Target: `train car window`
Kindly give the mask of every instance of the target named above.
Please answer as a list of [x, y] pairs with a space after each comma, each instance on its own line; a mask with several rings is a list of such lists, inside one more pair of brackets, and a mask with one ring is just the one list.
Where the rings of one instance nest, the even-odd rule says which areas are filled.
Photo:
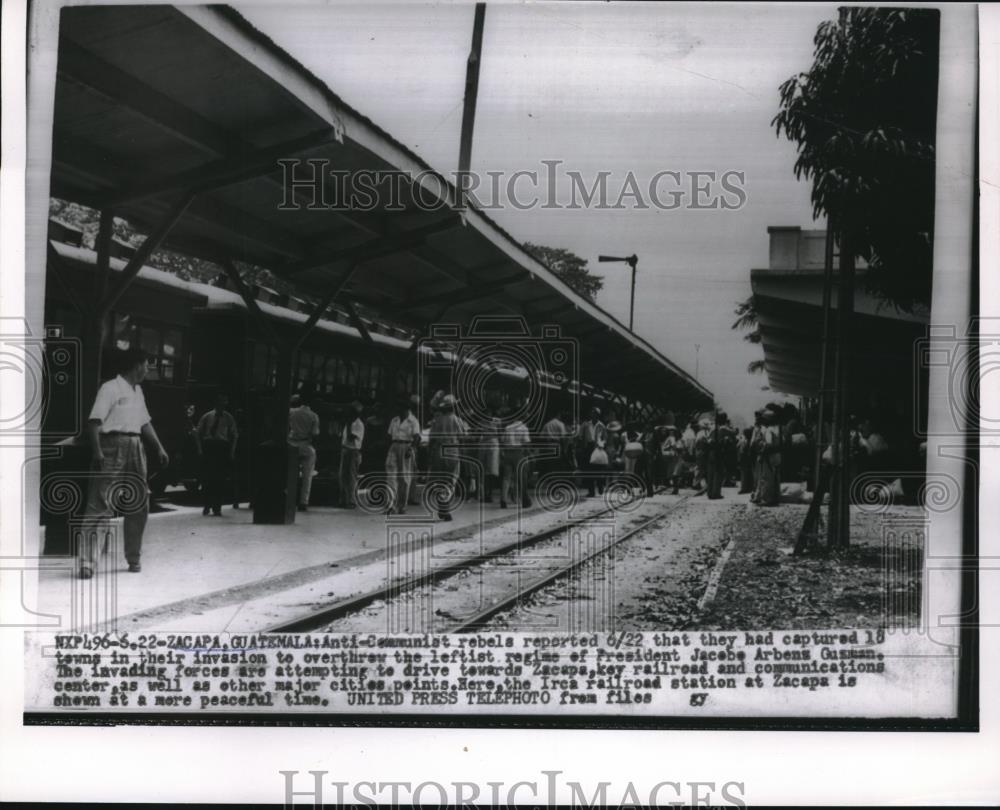
[[254, 385], [262, 386], [266, 383], [267, 375], [267, 346], [260, 343], [254, 343], [252, 349], [252, 378]]
[[129, 315], [119, 313], [115, 313], [113, 321], [113, 330], [112, 341], [115, 348], [122, 350], [127, 350], [131, 347], [134, 337], [135, 326], [132, 321]]
[[272, 388], [276, 386], [277, 382], [277, 351], [274, 347], [268, 346], [267, 361], [267, 386]]
[[330, 357], [326, 359], [324, 367], [324, 375], [325, 389], [326, 393], [332, 393], [336, 381], [335, 377], [336, 371], [336, 358]]
[[309, 376], [315, 386], [317, 391], [321, 391], [323, 383], [323, 368], [325, 359], [322, 354], [317, 353], [313, 355], [313, 360]]
[[79, 337], [82, 333], [82, 324], [80, 315], [76, 310], [61, 306], [55, 306], [51, 308], [51, 318], [46, 321], [46, 326], [61, 326], [63, 337]]
[[182, 333], [178, 330], [169, 329], [164, 331], [163, 338], [163, 357], [176, 359], [181, 356], [182, 344]]
[[156, 381], [160, 379], [159, 361], [161, 353], [161, 339], [159, 331], [150, 327], [141, 327], [139, 330], [140, 348], [151, 357], [150, 367], [147, 373], [147, 380]]
[[315, 355], [312, 353], [303, 353], [301, 365], [301, 375], [303, 383], [310, 383], [314, 381], [313, 369], [315, 362]]
[[159, 356], [161, 352], [161, 341], [159, 331], [150, 327], [142, 327], [140, 330], [140, 344], [142, 349], [149, 354], [155, 356]]

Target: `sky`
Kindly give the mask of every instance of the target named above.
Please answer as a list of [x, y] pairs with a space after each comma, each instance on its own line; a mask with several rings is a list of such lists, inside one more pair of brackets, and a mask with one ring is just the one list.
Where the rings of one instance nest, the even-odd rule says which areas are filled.
[[[544, 170], [542, 160], [561, 160], [561, 170], [578, 170], [586, 179], [606, 170], [615, 197], [630, 170], [645, 188], [657, 172], [743, 171], [746, 202], [739, 210], [595, 210], [492, 210], [488, 214], [517, 239], [572, 250], [606, 281], [596, 303], [628, 324], [630, 275], [625, 264], [597, 264], [598, 254], [639, 255], [635, 302], [635, 331], [706, 386], [729, 413], [747, 420], [761, 404], [776, 398], [764, 376], [747, 374], [747, 363], [764, 355], [731, 328], [735, 306], [750, 295], [750, 269], [767, 266], [769, 225], [814, 227], [808, 183], [794, 178], [795, 145], [776, 136], [771, 121], [778, 110], [778, 85], [813, 64], [812, 40], [819, 22], [836, 17], [834, 5], [489, 3], [486, 12], [471, 168], [474, 172]], [[338, 95], [446, 175], [457, 169], [466, 65], [473, 23], [472, 4], [371, 3], [240, 7], [241, 13], [323, 80]], [[557, 194], [568, 195], [568, 182], [561, 173]]]

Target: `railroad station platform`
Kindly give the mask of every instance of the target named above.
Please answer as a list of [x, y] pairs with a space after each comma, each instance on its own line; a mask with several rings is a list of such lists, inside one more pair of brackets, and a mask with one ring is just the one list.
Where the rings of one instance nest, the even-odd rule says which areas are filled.
[[[233, 621], [248, 602], [267, 602], [270, 596], [314, 590], [313, 585], [345, 571], [366, 566], [385, 575], [388, 565], [371, 565], [419, 547], [429, 530], [435, 554], [440, 545], [466, 549], [482, 535], [516, 537], [516, 533], [538, 532], [559, 518], [536, 505], [528, 509], [500, 509], [497, 504], [467, 503], [455, 510], [450, 523], [431, 518], [416, 506], [407, 515], [394, 517], [329, 507], [314, 507], [298, 514], [293, 525], [255, 525], [250, 510], [224, 507], [222, 517], [204, 517], [200, 507], [169, 505], [169, 511], [150, 514], [144, 535], [141, 573], [129, 573], [121, 550], [102, 557], [93, 580], [76, 579], [73, 562], [39, 571], [37, 609], [44, 614], [63, 617], [60, 626], [67, 629], [160, 629], [182, 622], [187, 629], [208, 630], [236, 629]], [[601, 497], [579, 501], [578, 514], [602, 511], [607, 505]], [[390, 540], [387, 524], [399, 529], [396, 540]]]

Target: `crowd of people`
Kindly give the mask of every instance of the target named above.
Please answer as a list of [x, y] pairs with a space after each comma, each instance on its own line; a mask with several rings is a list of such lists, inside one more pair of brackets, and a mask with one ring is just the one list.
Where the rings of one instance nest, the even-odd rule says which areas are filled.
[[[738, 430], [723, 411], [701, 413], [685, 421], [620, 420], [617, 413], [591, 406], [575, 424], [566, 410], [554, 409], [542, 424], [525, 424], [525, 402], [499, 402], [470, 426], [452, 393], [438, 391], [426, 404], [416, 395], [399, 399], [389, 413], [353, 401], [336, 420], [336, 505], [354, 510], [368, 474], [383, 475], [390, 491], [384, 511], [399, 514], [418, 501], [418, 479], [434, 493], [433, 506], [440, 520], [449, 521], [459, 502], [470, 497], [503, 509], [513, 506], [530, 507], [538, 488], [547, 482], [569, 482], [589, 498], [613, 485], [635, 494], [663, 487], [677, 495], [682, 487], [713, 500], [722, 498], [724, 487], [733, 487], [761, 507], [775, 507], [783, 498], [783, 483], [791, 482], [803, 493], [816, 481], [816, 463], [824, 470], [833, 462], [832, 447], [818, 454], [817, 440], [794, 405], [770, 405], [756, 413], [754, 426]], [[140, 386], [146, 370], [146, 356], [135, 350], [125, 357], [123, 372], [100, 387], [87, 425], [94, 466], [99, 472], [88, 489], [87, 516], [96, 524], [115, 513], [125, 511], [125, 550], [130, 572], [140, 572], [142, 536], [148, 505], [144, 443], [154, 447], [163, 467], [170, 461], [152, 425]], [[231, 414], [226, 393], [218, 393], [213, 406], [199, 416], [189, 408], [189, 438], [197, 455], [204, 516], [219, 516], [230, 497], [239, 506], [232, 479], [240, 438], [239, 420]], [[878, 470], [913, 469], [908, 481], [919, 483], [923, 462], [919, 447], [904, 458], [869, 417], [850, 417], [847, 462], [852, 477]], [[321, 418], [310, 406], [308, 393], [300, 391], [289, 403], [287, 442], [299, 461], [298, 509], [308, 511], [317, 467], [317, 440], [321, 435]], [[78, 549], [80, 576], [91, 577], [98, 554], [98, 532], [87, 530]], [[111, 501], [123, 482], [135, 481], [136, 494], [126, 511]], [[907, 497], [906, 487], [897, 479], [883, 484], [890, 497]]]
[[[574, 483], [587, 498], [602, 495], [612, 483], [634, 493], [652, 494], [657, 487], [667, 487], [676, 495], [683, 486], [714, 500], [723, 497], [722, 488], [738, 486], [762, 507], [776, 504], [780, 490], [782, 431], [776, 412], [762, 412], [755, 427], [741, 432], [731, 425], [725, 412], [706, 413], [681, 426], [647, 420], [622, 422], [613, 410], [605, 414], [595, 405], [575, 424], [566, 410], [554, 409], [545, 422], [531, 430], [522, 417], [523, 403], [498, 404], [469, 425], [452, 394], [440, 390], [429, 400], [423, 429], [420, 416], [424, 409], [419, 395], [398, 400], [391, 421], [378, 412], [367, 414], [362, 403], [353, 402], [341, 422], [337, 506], [353, 510], [359, 489], [365, 489], [364, 475], [385, 472], [391, 492], [385, 511], [403, 515], [408, 505], [417, 504], [416, 479], [435, 486], [437, 517], [448, 522], [459, 499], [470, 498], [505, 509], [511, 506], [530, 507], [536, 486], [557, 480]], [[289, 443], [297, 448], [300, 459], [299, 509], [308, 510], [316, 454], [311, 442], [319, 434], [319, 418], [297, 394], [289, 415]]]
[[[389, 415], [354, 401], [338, 420], [336, 506], [356, 509], [359, 487], [364, 488], [363, 474], [385, 472], [391, 494], [385, 511], [402, 515], [416, 501], [417, 476], [436, 485], [438, 517], [447, 522], [460, 498], [475, 498], [487, 504], [532, 506], [532, 489], [547, 476], [575, 483], [586, 497], [601, 495], [612, 483], [650, 495], [660, 486], [677, 495], [682, 487], [713, 500], [723, 497], [723, 488], [732, 486], [762, 508], [779, 505], [783, 482], [793, 482], [801, 492], [812, 487], [816, 440], [792, 405], [773, 405], [756, 412], [754, 426], [736, 429], [723, 411], [703, 413], [679, 424], [658, 424], [650, 420], [621, 422], [614, 410], [605, 415], [595, 405], [575, 424], [566, 410], [553, 410], [540, 429], [531, 430], [521, 417], [523, 403], [498, 404], [472, 427], [463, 418], [454, 395], [440, 390], [428, 402], [424, 429], [421, 425], [422, 401], [418, 395], [398, 399]], [[220, 393], [214, 407], [201, 416], [193, 431], [201, 463], [201, 483], [205, 515], [219, 515], [224, 497], [227, 471], [232, 466], [238, 435], [236, 421], [227, 410], [227, 397]], [[304, 394], [296, 394], [290, 402], [288, 444], [295, 448], [299, 461], [298, 509], [308, 511], [317, 457], [315, 442], [320, 433], [320, 419]], [[888, 456], [888, 444], [868, 419], [851, 419], [852, 470], [856, 473], [879, 466]], [[821, 463], [831, 462], [828, 448]]]

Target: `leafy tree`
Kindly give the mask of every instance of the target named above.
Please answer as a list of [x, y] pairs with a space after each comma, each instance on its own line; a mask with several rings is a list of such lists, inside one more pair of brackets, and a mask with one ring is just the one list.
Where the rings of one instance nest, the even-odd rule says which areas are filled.
[[[780, 108], [772, 123], [779, 138], [783, 134], [798, 146], [794, 174], [812, 180], [811, 194], [815, 217], [824, 215], [841, 248], [837, 298], [837, 336], [850, 334], [854, 294], [855, 257], [862, 257], [870, 267], [864, 278], [870, 292], [897, 308], [908, 311], [931, 302], [935, 164], [934, 157], [940, 12], [930, 9], [841, 7], [838, 20], [821, 23], [814, 38], [814, 62], [809, 71], [793, 77], [780, 86]], [[830, 484], [828, 547], [845, 548], [850, 542], [849, 478], [846, 415], [852, 353], [839, 342], [833, 393], [833, 433], [834, 461]], [[795, 548], [797, 553], [814, 544], [823, 484], [822, 478]]]
[[[215, 282], [222, 270], [212, 262], [161, 248], [153, 252], [148, 260], [148, 265], [173, 274], [184, 280], [211, 283]], [[83, 233], [82, 242], [84, 247], [95, 249], [100, 217], [100, 212], [92, 208], [52, 197], [49, 203], [49, 215], [81, 229]], [[244, 279], [249, 284], [259, 284], [276, 290], [281, 293], [297, 294], [301, 297], [309, 297], [296, 292], [292, 286], [264, 268], [239, 263]], [[145, 237], [128, 222], [118, 217], [113, 219], [112, 236], [135, 247], [141, 244]]]
[[798, 144], [795, 176], [811, 179], [814, 216], [826, 215], [835, 233], [849, 233], [852, 252], [869, 263], [866, 279], [869, 291], [902, 310], [930, 304], [934, 200], [934, 154], [938, 59], [939, 11], [931, 9], [852, 7], [841, 9], [839, 19], [822, 23], [815, 34], [814, 63], [809, 71], [790, 78], [780, 87], [780, 110], [772, 121], [777, 133]]
[[589, 300], [593, 301], [597, 292], [603, 287], [603, 279], [589, 272], [587, 268], [587, 261], [568, 250], [561, 248], [553, 248], [525, 242], [524, 247], [532, 256], [545, 265], [556, 275], [576, 292]]

